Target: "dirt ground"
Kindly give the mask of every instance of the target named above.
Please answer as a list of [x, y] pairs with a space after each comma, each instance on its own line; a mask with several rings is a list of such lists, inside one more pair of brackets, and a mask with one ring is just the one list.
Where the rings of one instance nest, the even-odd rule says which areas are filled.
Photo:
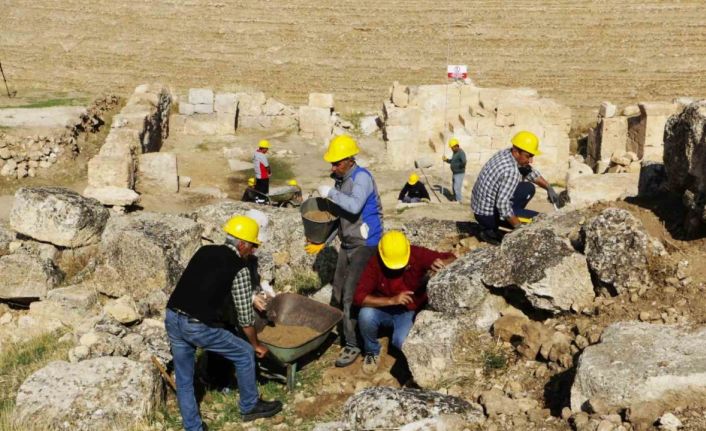
[[[706, 88], [702, 73], [706, 66], [706, 19], [701, 1], [582, 2], [559, 0], [500, 2], [493, 0], [438, 2], [433, 0], [349, 1], [324, 0], [250, 1], [244, 0], [184, 2], [161, 0], [144, 3], [101, 0], [89, 3], [76, 0], [4, 1], [1, 18], [0, 57], [11, 87], [21, 94], [36, 89], [93, 93], [104, 90], [128, 92], [141, 83], [159, 81], [183, 91], [191, 87], [207, 86], [219, 89], [257, 88], [289, 104], [304, 104], [308, 92], [335, 92], [338, 111], [378, 110], [393, 80], [409, 84], [444, 83], [446, 64], [468, 64], [471, 77], [481, 86], [531, 87], [576, 109], [580, 122], [593, 120], [602, 99], [623, 104], [650, 100], [667, 101], [677, 96], [704, 96]], [[1, 96], [0, 105], [9, 104]]]

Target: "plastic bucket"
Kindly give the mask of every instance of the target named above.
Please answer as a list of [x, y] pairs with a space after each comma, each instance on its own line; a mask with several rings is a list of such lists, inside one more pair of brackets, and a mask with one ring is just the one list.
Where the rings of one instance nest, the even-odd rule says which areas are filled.
[[[300, 208], [304, 229], [305, 236], [310, 242], [318, 244], [324, 243], [337, 226], [338, 218], [332, 211], [333, 204], [321, 197], [310, 198], [303, 202]], [[332, 219], [324, 221], [319, 221], [308, 218], [305, 215], [312, 212], [328, 212]]]

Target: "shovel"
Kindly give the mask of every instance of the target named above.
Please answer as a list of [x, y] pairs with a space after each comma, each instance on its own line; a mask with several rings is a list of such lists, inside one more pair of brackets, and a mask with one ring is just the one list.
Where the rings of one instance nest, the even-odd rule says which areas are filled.
[[[436, 193], [436, 191], [432, 188], [428, 179], [422, 167], [422, 163], [418, 160], [415, 160], [414, 163], [415, 168], [420, 170], [424, 177], [425, 181], [427, 185], [432, 191], [438, 202], [440, 203], [442, 202]], [[432, 165], [428, 163], [424, 163], [427, 168], [431, 166]]]

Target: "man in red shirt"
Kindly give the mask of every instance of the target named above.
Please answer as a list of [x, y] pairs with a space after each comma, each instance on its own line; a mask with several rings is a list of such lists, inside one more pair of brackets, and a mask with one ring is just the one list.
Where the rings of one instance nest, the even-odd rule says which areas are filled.
[[389, 231], [380, 239], [377, 255], [369, 260], [359, 280], [353, 300], [354, 304], [361, 307], [358, 318], [358, 326], [362, 337], [365, 356], [362, 371], [367, 374], [374, 374], [378, 368], [380, 351], [380, 345], [377, 338], [379, 327], [391, 327], [393, 331], [390, 344], [400, 350], [413, 324], [415, 314], [427, 301], [426, 286], [427, 274], [436, 272], [456, 259], [455, 254], [438, 252], [421, 247], [411, 246], [405, 235], [399, 231]]

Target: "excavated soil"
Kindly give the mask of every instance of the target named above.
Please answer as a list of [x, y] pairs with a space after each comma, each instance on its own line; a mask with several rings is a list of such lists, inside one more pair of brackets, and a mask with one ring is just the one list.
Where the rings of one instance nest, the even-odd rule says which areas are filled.
[[265, 326], [263, 330], [258, 335], [258, 339], [271, 345], [286, 348], [297, 347], [307, 342], [321, 334], [317, 331], [308, 327], [296, 325], [290, 325], [278, 324], [274, 326]]
[[492, 0], [441, 2], [430, 0], [352, 1], [310, 0], [177, 2], [166, 0], [127, 3], [101, 0], [88, 4], [79, 0], [37, 1], [6, 0], [0, 18], [2, 63], [11, 88], [20, 93], [38, 88], [91, 93], [103, 89], [128, 91], [144, 82], [160, 81], [181, 91], [193, 87], [208, 86], [222, 89], [257, 88], [289, 104], [304, 104], [309, 92], [335, 92], [338, 111], [378, 109], [393, 81], [411, 84], [444, 83], [447, 64], [468, 64], [470, 76], [481, 86], [531, 87], [576, 109], [581, 120], [595, 120], [595, 111], [603, 99], [624, 104], [644, 100], [668, 100], [681, 95], [696, 96], [706, 94], [706, 82], [701, 75], [706, 66], [706, 28], [702, 2], [657, 0], [634, 2], [578, 2], [571, 0], [522, 1], [509, 4]]

